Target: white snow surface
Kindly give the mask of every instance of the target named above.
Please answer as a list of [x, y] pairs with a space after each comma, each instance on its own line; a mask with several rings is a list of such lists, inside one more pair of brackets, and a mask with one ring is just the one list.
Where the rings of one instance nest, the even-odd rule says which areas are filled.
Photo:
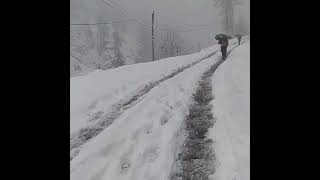
[[[180, 145], [183, 141], [182, 130], [184, 119], [192, 102], [192, 96], [195, 92], [202, 74], [221, 57], [221, 52], [218, 53], [163, 82], [144, 95], [138, 103], [125, 111], [108, 127], [97, 136], [82, 146], [79, 154], [70, 161], [70, 180], [100, 180], [104, 179], [117, 180], [168, 180]], [[232, 51], [227, 59], [214, 74], [213, 83], [214, 102], [213, 111], [218, 118], [216, 123], [208, 135], [215, 141], [214, 147], [219, 163], [215, 178], [219, 180], [232, 180], [249, 179], [249, 81], [249, 61], [248, 50], [250, 45], [248, 41]], [[129, 65], [105, 71], [97, 70], [86, 75], [71, 78], [70, 93], [71, 133], [76, 131], [88, 125], [87, 118], [93, 113], [101, 110], [107, 111], [120, 100], [129, 97], [147, 84], [158, 80], [171, 73], [177, 69], [197, 61], [220, 48], [217, 44], [198, 53], [190, 55], [168, 58], [154, 62]], [[232, 43], [237, 41], [231, 39], [229, 47], [235, 47]]]
[[143, 88], [147, 84], [158, 80], [178, 69], [193, 62], [197, 61], [219, 49], [219, 45], [214, 45], [211, 47], [203, 50], [198, 53], [182, 56], [167, 58], [153, 62], [136, 64], [124, 66], [118, 68], [106, 70], [96, 70], [85, 76], [79, 76], [70, 78], [70, 134], [88, 125], [87, 119], [94, 113], [100, 110], [103, 111], [107, 111], [116, 103], [120, 100], [128, 97]]
[[214, 127], [209, 130], [209, 135], [215, 142], [213, 146], [217, 159], [217, 167], [216, 172], [212, 179], [217, 180], [250, 180], [250, 39], [246, 43], [242, 44], [237, 48], [231, 52], [227, 59], [216, 71], [213, 76], [213, 94], [215, 98], [213, 101], [213, 110], [214, 114], [217, 119]]
[[96, 137], [83, 146], [79, 154], [71, 162], [71, 179], [78, 180], [96, 180], [100, 179], [125, 180], [167, 180], [170, 174], [175, 157], [174, 157], [178, 143], [183, 141], [176, 138], [181, 132], [182, 123], [186, 114], [192, 99], [192, 95], [195, 91], [202, 74], [215, 63], [220, 54], [218, 54], [200, 63], [165, 81], [151, 90], [138, 104], [129, 109], [111, 124], [108, 128], [103, 131]]

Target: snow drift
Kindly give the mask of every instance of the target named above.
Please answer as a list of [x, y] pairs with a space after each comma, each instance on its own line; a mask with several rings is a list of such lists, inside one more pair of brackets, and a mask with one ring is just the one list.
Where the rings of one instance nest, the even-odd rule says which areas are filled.
[[229, 55], [227, 59], [218, 69], [213, 76], [213, 94], [215, 98], [213, 101], [213, 109], [214, 115], [217, 119], [213, 128], [209, 131], [209, 135], [215, 142], [213, 146], [217, 159], [217, 169], [213, 179], [218, 180], [250, 180], [250, 39], [237, 48]]

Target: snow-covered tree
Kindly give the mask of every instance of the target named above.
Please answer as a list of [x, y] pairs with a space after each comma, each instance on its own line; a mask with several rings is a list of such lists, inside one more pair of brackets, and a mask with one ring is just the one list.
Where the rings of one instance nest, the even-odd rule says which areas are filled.
[[240, 34], [245, 35], [249, 33], [249, 27], [246, 26], [246, 23], [243, 17], [241, 16], [240, 15], [235, 25], [235, 32], [236, 34]]
[[[102, 24], [100, 23], [112, 21], [107, 19], [105, 7], [95, 6], [95, 3], [83, 0], [80, 2], [73, 2], [78, 6], [75, 6], [71, 14], [72, 18], [71, 18], [74, 23], [87, 24], [91, 25], [70, 26], [70, 68], [71, 76], [74, 76], [92, 71], [96, 69], [101, 69], [105, 70], [121, 66], [128, 64], [132, 64], [136, 62], [136, 59], [140, 59], [138, 53], [142, 48], [137, 46], [137, 41], [133, 33], [129, 31], [126, 23], [116, 24], [118, 23]], [[95, 15], [91, 16], [82, 13], [76, 9], [85, 9], [85, 12], [95, 12]], [[128, 32], [132, 33], [129, 36]]]
[[162, 36], [161, 41], [161, 43], [159, 47], [161, 52], [160, 58], [164, 58], [169, 57], [181, 55], [183, 43], [183, 40], [177, 33], [173, 32], [167, 32], [165, 36]]
[[219, 13], [223, 18], [224, 30], [226, 34], [233, 35], [234, 33], [234, 7], [240, 5], [242, 5], [242, 2], [239, 0], [213, 0], [215, 4], [213, 5], [221, 10]]
[[106, 70], [111, 68], [115, 68], [123, 65], [136, 63], [136, 59], [141, 59], [138, 54], [141, 49], [138, 45], [136, 37], [129, 36], [126, 32], [120, 32], [125, 30], [124, 28], [120, 29], [115, 27], [111, 24], [99, 24], [94, 26], [83, 26], [79, 27], [71, 28], [70, 33], [70, 68], [71, 76], [78, 74], [86, 69], [86, 72], [92, 71], [95, 69], [101, 69]]

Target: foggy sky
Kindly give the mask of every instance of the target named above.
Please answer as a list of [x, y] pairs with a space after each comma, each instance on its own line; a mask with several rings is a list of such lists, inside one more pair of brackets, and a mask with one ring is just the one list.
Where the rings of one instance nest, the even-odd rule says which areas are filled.
[[[71, 9], [70, 10], [70, 19], [71, 23], [93, 23], [97, 22], [98, 17], [106, 22], [130, 19], [132, 18], [141, 20], [145, 24], [151, 26], [151, 17], [152, 11], [155, 11], [155, 17], [156, 27], [155, 31], [156, 35], [156, 41], [160, 39], [161, 32], [164, 33], [160, 28], [166, 28], [165, 25], [175, 26], [184, 24], [203, 25], [210, 25], [208, 26], [198, 26], [190, 28], [174, 28], [178, 30], [187, 30], [192, 29], [197, 30], [204, 29], [200, 31], [187, 32], [179, 33], [184, 40], [188, 47], [194, 46], [196, 50], [196, 45], [199, 41], [202, 49], [216, 43], [212, 36], [212, 35], [221, 32], [224, 26], [221, 22], [221, 18], [218, 14], [219, 10], [214, 7], [212, 0], [111, 0], [122, 6], [121, 11], [126, 12], [127, 16], [121, 16], [115, 13], [112, 9], [101, 2], [101, 0], [70, 0]], [[239, 16], [242, 16], [245, 21], [247, 27], [249, 27], [250, 21], [250, 0], [239, 0], [244, 3], [244, 5], [235, 7], [234, 21], [237, 22]], [[130, 22], [125, 25], [130, 34], [134, 36], [142, 36], [137, 32], [142, 30], [146, 35], [151, 37], [151, 30], [135, 22]], [[117, 8], [113, 3], [109, 3]], [[148, 49], [147, 52], [151, 52]]]

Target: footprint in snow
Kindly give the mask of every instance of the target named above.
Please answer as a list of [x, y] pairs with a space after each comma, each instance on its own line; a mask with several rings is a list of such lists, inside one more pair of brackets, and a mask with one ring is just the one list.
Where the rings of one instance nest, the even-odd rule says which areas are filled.
[[148, 134], [152, 133], [153, 123], [148, 123], [150, 124], [145, 125], [144, 130], [146, 134]]
[[143, 157], [144, 161], [149, 163], [154, 161], [158, 156], [160, 151], [160, 148], [157, 146], [150, 146], [152, 147], [147, 147], [144, 151], [143, 153]]
[[131, 165], [129, 161], [126, 159], [125, 159], [121, 161], [121, 170], [120, 174], [123, 174], [121, 175], [127, 174], [128, 171]]
[[184, 86], [179, 85], [178, 88], [179, 86], [179, 91], [184, 92], [186, 90], [182, 87]]
[[161, 126], [162, 125], [163, 125], [167, 123], [172, 116], [172, 114], [168, 112], [165, 112], [165, 115], [164, 113], [160, 119]]

